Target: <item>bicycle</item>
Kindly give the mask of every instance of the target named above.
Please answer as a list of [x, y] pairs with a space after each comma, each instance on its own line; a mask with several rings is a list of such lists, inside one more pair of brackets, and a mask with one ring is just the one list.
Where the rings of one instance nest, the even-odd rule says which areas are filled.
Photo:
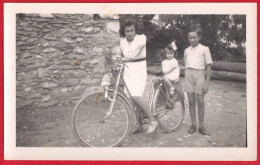
[[[112, 70], [113, 75], [116, 81], [112, 86], [101, 91], [88, 94], [78, 101], [73, 111], [73, 132], [78, 142], [85, 147], [113, 147], [120, 146], [130, 136], [137, 121], [138, 120], [135, 113], [135, 108], [129, 92], [127, 86], [125, 86], [129, 94], [128, 98], [120, 86], [120, 80], [123, 80], [123, 84], [125, 85], [122, 75], [125, 66], [125, 63], [120, 60]], [[156, 80], [156, 75], [154, 75], [152, 81], [152, 85], [149, 96], [149, 105], [151, 110], [161, 129], [166, 132], [173, 132], [179, 129], [184, 118], [185, 109], [184, 104], [184, 99], [174, 104], [166, 95], [166, 88], [162, 80]], [[172, 107], [170, 108], [166, 108], [164, 103], [168, 100]], [[141, 122], [145, 123], [147, 121], [145, 116], [141, 114]]]

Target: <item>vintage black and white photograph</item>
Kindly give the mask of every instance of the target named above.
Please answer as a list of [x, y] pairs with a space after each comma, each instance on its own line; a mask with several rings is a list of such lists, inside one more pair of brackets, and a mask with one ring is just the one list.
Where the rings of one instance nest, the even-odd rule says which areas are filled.
[[[14, 22], [12, 30], [5, 28], [5, 33], [11, 34], [14, 38], [11, 62], [15, 69], [12, 73], [14, 84], [11, 88], [14, 97], [11, 102], [15, 105], [11, 115], [13, 119], [12, 124], [13, 132], [14, 148], [22, 149], [30, 147], [37, 148], [74, 148], [81, 149], [85, 146], [89, 150], [101, 147], [105, 149], [111, 148], [140, 149], [174, 149], [174, 151], [199, 148], [212, 150], [221, 148], [234, 150], [247, 149], [256, 141], [256, 115], [254, 89], [248, 87], [254, 85], [256, 79], [255, 64], [256, 54], [247, 54], [257, 49], [254, 39], [249, 41], [248, 30], [257, 28], [248, 25], [254, 18], [250, 18], [247, 13], [241, 13], [240, 10], [228, 13], [225, 11], [221, 12], [193, 13], [169, 11], [164, 5], [157, 11], [152, 12], [153, 7], [147, 7], [149, 12], [142, 12], [139, 7], [139, 12], [117, 12], [118, 5], [114, 7], [107, 4], [98, 4], [99, 8], [104, 12], [86, 12], [73, 10], [69, 12], [59, 11], [41, 12], [18, 10], [12, 14]], [[253, 12], [256, 6], [251, 5]], [[248, 42], [255, 44], [253, 45], [248, 46]], [[250, 124], [250, 117], [253, 117]]]

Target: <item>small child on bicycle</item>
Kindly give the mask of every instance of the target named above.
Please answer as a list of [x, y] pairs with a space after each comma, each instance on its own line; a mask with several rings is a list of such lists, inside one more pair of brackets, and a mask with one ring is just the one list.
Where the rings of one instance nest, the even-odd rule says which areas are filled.
[[[180, 73], [180, 69], [178, 65], [178, 61], [174, 58], [175, 51], [178, 49], [173, 41], [172, 43], [166, 46], [165, 51], [166, 55], [166, 59], [162, 61], [162, 65], [163, 79], [166, 84], [167, 84], [169, 91], [168, 93], [167, 91], [167, 97], [172, 96], [173, 96], [173, 102], [176, 102], [178, 98], [178, 96], [179, 95], [181, 100], [184, 99], [184, 95], [180, 81], [179, 77]], [[174, 94], [174, 89], [176, 89], [176, 91], [178, 94], [178, 95], [172, 95]], [[167, 102], [165, 106], [169, 106]]]

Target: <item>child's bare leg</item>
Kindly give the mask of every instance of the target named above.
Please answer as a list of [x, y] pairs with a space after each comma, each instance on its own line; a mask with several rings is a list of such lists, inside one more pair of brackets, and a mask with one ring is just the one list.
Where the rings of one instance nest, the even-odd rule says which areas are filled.
[[[163, 76], [163, 79], [164, 81], [167, 85], [168, 90], [166, 92], [166, 97], [169, 98], [170, 98], [170, 92], [169, 94], [170, 88], [174, 87], [173, 86], [171, 80], [170, 80], [165, 76]], [[170, 106], [168, 99], [166, 99], [166, 105], [169, 106]]]
[[191, 128], [188, 130], [188, 133], [192, 134], [193, 133], [196, 131], [196, 111], [195, 107], [196, 103], [195, 93], [193, 92], [188, 92], [187, 95], [188, 95], [189, 105], [189, 110], [192, 124]]
[[205, 112], [204, 99], [204, 94], [196, 94], [197, 103], [198, 109], [199, 125], [199, 132], [204, 135], [208, 135], [208, 132], [206, 130], [204, 126], [204, 116]]
[[165, 83], [166, 83], [169, 88], [169, 89], [173, 87], [171, 80], [165, 76], [163, 76], [163, 79]]

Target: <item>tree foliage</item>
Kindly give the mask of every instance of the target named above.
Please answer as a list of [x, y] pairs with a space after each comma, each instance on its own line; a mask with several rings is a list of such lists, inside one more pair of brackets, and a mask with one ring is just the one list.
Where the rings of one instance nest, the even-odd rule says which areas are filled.
[[184, 49], [190, 45], [187, 38], [190, 26], [196, 24], [201, 27], [203, 33], [201, 41], [203, 45], [209, 46], [212, 56], [214, 60], [225, 59], [227, 55], [231, 52], [229, 51], [230, 47], [235, 45], [240, 51], [234, 51], [232, 52], [239, 55], [243, 54], [241, 47], [246, 41], [246, 15], [163, 15], [139, 15], [120, 15], [120, 24], [128, 18], [135, 19], [141, 30], [140, 32], [144, 33], [147, 37], [148, 56], [153, 57], [155, 53], [158, 48], [164, 48], [165, 46], [175, 40], [178, 48], [179, 56], [178, 58], [182, 58], [183, 56]]

